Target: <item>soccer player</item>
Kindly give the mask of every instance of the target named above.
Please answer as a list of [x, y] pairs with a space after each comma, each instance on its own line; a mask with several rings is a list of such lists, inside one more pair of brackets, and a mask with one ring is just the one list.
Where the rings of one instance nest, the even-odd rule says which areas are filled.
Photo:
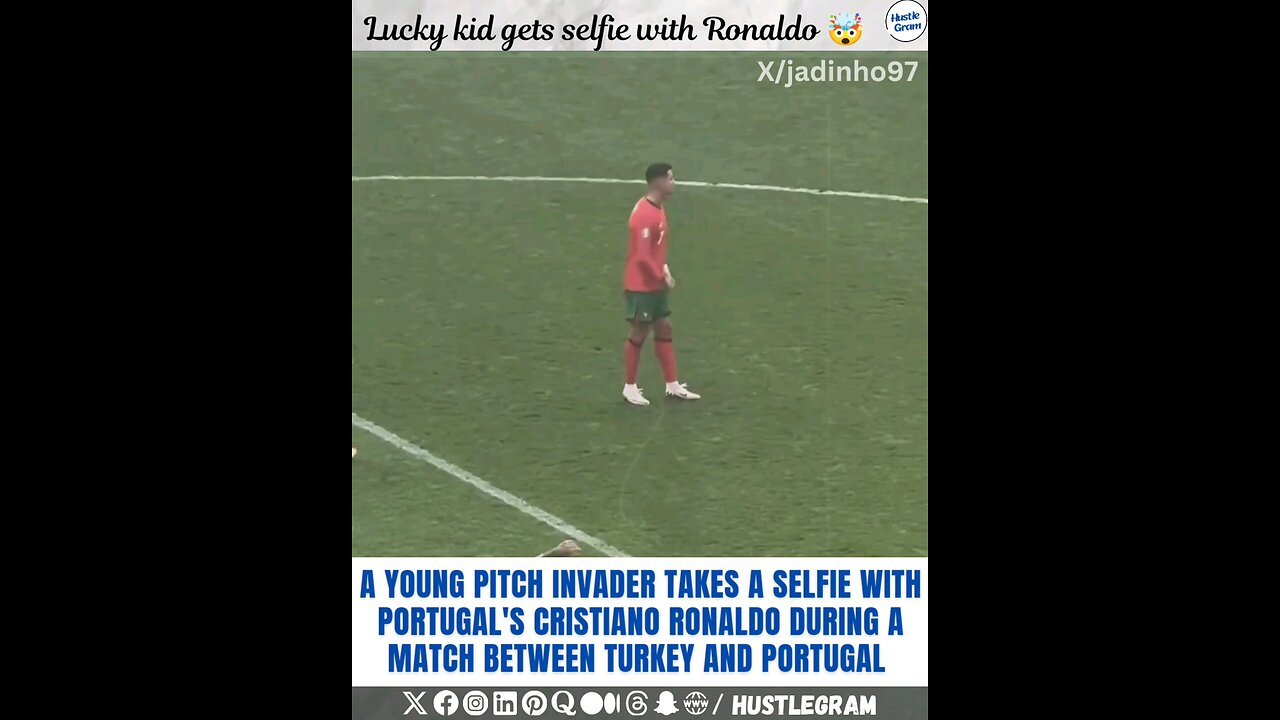
[[650, 404], [636, 383], [641, 351], [646, 338], [653, 332], [655, 353], [662, 367], [666, 382], [666, 396], [695, 401], [701, 396], [690, 391], [678, 379], [668, 296], [676, 282], [666, 262], [670, 237], [663, 203], [674, 192], [675, 182], [672, 165], [664, 163], [654, 163], [646, 169], [647, 193], [634, 206], [629, 223], [629, 241], [624, 282], [624, 289], [630, 333], [624, 349], [625, 377], [623, 397], [630, 404], [644, 406]]
[[356, 450], [353, 446], [352, 451], [352, 458], [354, 458], [356, 454]]

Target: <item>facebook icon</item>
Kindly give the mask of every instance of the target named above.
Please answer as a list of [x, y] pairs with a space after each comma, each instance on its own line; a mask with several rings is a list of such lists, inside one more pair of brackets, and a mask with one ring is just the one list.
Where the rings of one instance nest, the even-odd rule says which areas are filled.
[[433, 706], [437, 714], [444, 716], [452, 715], [458, 709], [458, 699], [455, 693], [447, 689], [436, 694], [433, 701]]

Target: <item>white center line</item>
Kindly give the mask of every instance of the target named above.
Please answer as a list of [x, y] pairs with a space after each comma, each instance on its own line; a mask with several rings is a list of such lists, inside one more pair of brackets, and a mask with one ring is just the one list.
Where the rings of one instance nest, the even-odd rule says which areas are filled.
[[[609, 178], [522, 176], [413, 176], [381, 175], [377, 176], [352, 176], [352, 182], [395, 181], [478, 181], [618, 184], [635, 185], [638, 189], [644, 185], [641, 181]], [[927, 198], [849, 191], [748, 184], [697, 181], [677, 179], [677, 186], [751, 190], [870, 199], [922, 204], [928, 204]]]
[[408, 454], [433, 466], [459, 480], [578, 541], [612, 557], [630, 557], [626, 553], [514, 495], [495, 486], [475, 475], [402, 438], [388, 430], [352, 412], [351, 424], [369, 433]]

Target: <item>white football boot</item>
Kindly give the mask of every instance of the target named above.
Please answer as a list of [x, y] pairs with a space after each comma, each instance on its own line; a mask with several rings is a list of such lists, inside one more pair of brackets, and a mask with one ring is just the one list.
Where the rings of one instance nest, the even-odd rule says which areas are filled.
[[639, 406], [646, 406], [651, 403], [644, 397], [642, 390], [636, 385], [633, 384], [629, 385], [624, 385], [623, 396], [628, 403]]
[[668, 383], [666, 387], [666, 396], [686, 400], [696, 400], [701, 399], [701, 396], [688, 390], [687, 386], [678, 382], [673, 383]]

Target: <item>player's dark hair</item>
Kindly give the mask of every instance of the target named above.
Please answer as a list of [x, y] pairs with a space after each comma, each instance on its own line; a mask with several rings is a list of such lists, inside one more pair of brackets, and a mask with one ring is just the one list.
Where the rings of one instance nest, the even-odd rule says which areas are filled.
[[656, 179], [666, 177], [673, 169], [672, 165], [665, 163], [653, 163], [646, 169], [645, 178], [647, 183], [651, 183]]

